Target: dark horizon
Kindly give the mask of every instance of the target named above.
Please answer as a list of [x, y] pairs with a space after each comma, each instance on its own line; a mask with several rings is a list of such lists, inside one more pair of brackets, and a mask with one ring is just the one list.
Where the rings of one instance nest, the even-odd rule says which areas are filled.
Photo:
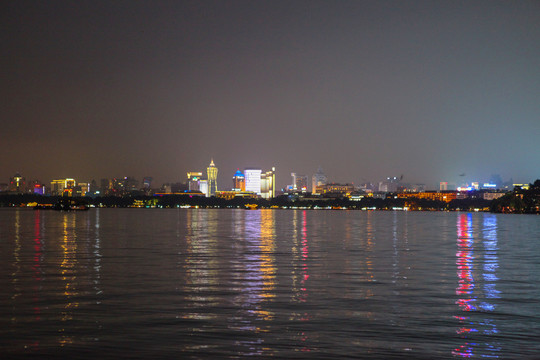
[[236, 168], [256, 167], [266, 170], [276, 167], [278, 189], [290, 183], [291, 171], [311, 177], [320, 165], [332, 182], [378, 182], [387, 177], [404, 175], [404, 182], [422, 182], [432, 189], [440, 182], [487, 181], [492, 174], [526, 184], [540, 177], [537, 135], [540, 131], [540, 4], [536, 1], [505, 2], [499, 1], [421, 1], [406, 3], [395, 1], [291, 2], [207, 1], [156, 2], [134, 1], [33, 2], [8, 0], [2, 4], [0, 40], [5, 53], [0, 62], [5, 74], [1, 84], [0, 183], [19, 172], [27, 178], [46, 182], [55, 178], [72, 177], [83, 182], [109, 177], [152, 176], [157, 184], [184, 180], [186, 171], [205, 171], [212, 157], [219, 170], [218, 188], [230, 183]]

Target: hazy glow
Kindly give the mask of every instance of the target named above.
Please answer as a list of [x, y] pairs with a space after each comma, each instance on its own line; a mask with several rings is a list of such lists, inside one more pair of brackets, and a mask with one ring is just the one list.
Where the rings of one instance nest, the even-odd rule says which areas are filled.
[[178, 182], [191, 169], [205, 169], [211, 156], [221, 169], [218, 184], [230, 184], [230, 176], [238, 166], [277, 167], [277, 188], [285, 187], [293, 170], [311, 177], [321, 165], [330, 182], [374, 182], [403, 173], [407, 182], [424, 182], [428, 189], [436, 189], [439, 182], [488, 181], [491, 174], [500, 174], [503, 179], [526, 183], [540, 177], [538, 147], [540, 101], [540, 3], [536, 1], [499, 2], [485, 1], [285, 1], [242, 1], [90, 2], [81, 7], [65, 2], [37, 2], [11, 1], [2, 7], [1, 32], [3, 55], [0, 59], [3, 77], [0, 83], [2, 126], [0, 134], [0, 183], [19, 171], [28, 179], [49, 180], [70, 175], [85, 182], [100, 178], [152, 176], [157, 184]]

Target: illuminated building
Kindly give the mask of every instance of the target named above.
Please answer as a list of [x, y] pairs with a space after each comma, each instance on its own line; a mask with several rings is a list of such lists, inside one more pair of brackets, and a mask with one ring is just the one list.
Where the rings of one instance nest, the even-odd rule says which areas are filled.
[[482, 189], [495, 189], [497, 188], [497, 184], [491, 183], [483, 183], [482, 185]]
[[260, 195], [261, 193], [261, 177], [262, 169], [257, 169], [249, 168], [244, 170], [245, 182], [245, 191], [249, 192], [250, 191]]
[[449, 202], [458, 198], [458, 192], [450, 190], [448, 191], [430, 191], [414, 193], [403, 193], [397, 194], [398, 198], [412, 198], [432, 200], [445, 202]]
[[442, 191], [447, 191], [448, 189], [448, 182], [440, 182], [440, 186], [439, 190]]
[[138, 190], [138, 182], [135, 178], [131, 177], [124, 177], [122, 181], [122, 189], [123, 194], [126, 194], [132, 191], [134, 191]]
[[112, 187], [111, 191], [113, 195], [118, 196], [119, 196], [123, 195], [124, 191], [124, 183], [123, 179], [113, 178], [112, 181]]
[[63, 179], [53, 180], [51, 183], [51, 193], [54, 195], [62, 195], [65, 193], [71, 195], [71, 194], [72, 189], [76, 186], [76, 181], [72, 178], [65, 178], [67, 179]]
[[100, 194], [104, 196], [107, 195], [109, 195], [110, 191], [112, 188], [112, 184], [110, 180], [111, 179], [104, 178], [100, 180]]
[[151, 191], [151, 186], [153, 179], [152, 177], [144, 177], [143, 180], [143, 189], [142, 189], [146, 195], [148, 195], [150, 194], [152, 190]]
[[233, 191], [245, 191], [245, 177], [243, 173], [238, 169], [234, 175], [233, 178]]
[[515, 188], [517, 188], [525, 190], [529, 190], [530, 188], [530, 184], [524, 184], [514, 183], [513, 186]]
[[191, 191], [199, 191], [200, 189], [199, 181], [202, 179], [202, 172], [187, 172], [188, 186], [188, 190]]
[[263, 174], [261, 174], [261, 196], [266, 199], [273, 198], [275, 197], [275, 167], [272, 167], [272, 170], [267, 172]]
[[90, 188], [90, 184], [88, 183], [78, 183], [77, 186], [74, 186], [72, 195], [75, 196], [80, 196], [80, 197], [84, 196], [88, 193]]
[[316, 190], [318, 186], [326, 185], [327, 183], [327, 177], [322, 170], [320, 166], [318, 167], [317, 173], [312, 176], [312, 193], [314, 194], [318, 194]]
[[143, 187], [145, 190], [149, 190], [151, 188], [151, 184], [153, 180], [153, 178], [151, 177], [144, 177], [143, 180]]
[[492, 200], [497, 199], [505, 195], [507, 193], [505, 192], [494, 192], [486, 191], [482, 193], [482, 195], [483, 199], [488, 200]]
[[36, 194], [41, 195], [45, 195], [46, 190], [44, 185], [36, 183], [33, 187], [33, 193]]
[[349, 197], [352, 193], [356, 191], [355, 186], [351, 184], [347, 184], [329, 183], [330, 184], [321, 185], [316, 187], [316, 192], [324, 196], [331, 197]]
[[207, 193], [209, 197], [214, 196], [217, 190], [217, 181], [218, 169], [215, 165], [212, 158], [210, 165], [207, 169], [208, 187], [208, 189]]
[[200, 179], [199, 182], [199, 191], [206, 195], [207, 197], [209, 196], [208, 193], [209, 190], [208, 185], [208, 180], [204, 179]]
[[22, 193], [26, 192], [26, 180], [18, 173], [13, 176], [15, 177], [10, 178], [9, 191], [17, 193]]
[[399, 182], [401, 179], [397, 177], [387, 177], [386, 181], [379, 182], [379, 192], [397, 192], [398, 188]]
[[306, 175], [299, 175], [296, 173], [291, 173], [292, 179], [292, 190], [295, 191], [303, 192], [307, 192], [308, 181]]
[[259, 197], [255, 193], [251, 192], [231, 191], [217, 191], [216, 193], [216, 197], [219, 198], [228, 199], [226, 200], [231, 200], [235, 198], [255, 198]]

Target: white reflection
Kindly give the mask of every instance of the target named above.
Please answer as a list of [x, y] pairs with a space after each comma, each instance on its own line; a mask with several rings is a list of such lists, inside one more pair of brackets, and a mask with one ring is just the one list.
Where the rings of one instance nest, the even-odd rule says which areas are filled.
[[[95, 212], [95, 239], [93, 252], [95, 261], [93, 266], [95, 274], [93, 282], [94, 284], [94, 290], [97, 295], [101, 295], [102, 291], [100, 287], [101, 281], [101, 262], [102, 258], [101, 251], [100, 228], [100, 209], [96, 207]], [[99, 304], [101, 303], [99, 298], [95, 301]]]
[[[14, 260], [13, 265], [15, 269], [11, 274], [12, 282], [14, 286], [14, 291], [12, 296], [12, 300], [16, 300], [21, 294], [21, 290], [19, 285], [20, 279], [19, 279], [21, 268], [20, 251], [21, 253], [21, 234], [20, 215], [20, 211], [18, 208], [15, 212], [14, 237], [14, 247], [13, 256]], [[13, 322], [18, 321], [14, 315], [11, 320]]]

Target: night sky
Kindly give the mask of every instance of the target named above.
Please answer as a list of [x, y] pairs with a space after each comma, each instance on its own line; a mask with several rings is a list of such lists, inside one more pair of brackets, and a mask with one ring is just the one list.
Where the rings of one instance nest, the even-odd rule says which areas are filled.
[[321, 166], [331, 181], [360, 183], [403, 174], [405, 183], [425, 182], [429, 188], [437, 188], [438, 182], [487, 181], [492, 173], [515, 182], [531, 182], [540, 177], [540, 1], [140, 1], [16, 1], [3, 1], [0, 6], [1, 71], [0, 94], [0, 183], [17, 173], [44, 182], [67, 176], [85, 182], [106, 177], [153, 176], [156, 187], [165, 182], [184, 181], [186, 171], [205, 170], [212, 158], [219, 169], [218, 189], [230, 189], [234, 172], [245, 167], [277, 168], [278, 188], [290, 183], [291, 171], [310, 176]]

